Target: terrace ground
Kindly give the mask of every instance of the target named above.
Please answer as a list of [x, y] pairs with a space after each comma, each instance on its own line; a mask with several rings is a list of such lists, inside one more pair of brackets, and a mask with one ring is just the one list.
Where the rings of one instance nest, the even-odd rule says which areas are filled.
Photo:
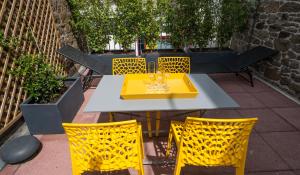
[[[246, 174], [251, 175], [300, 175], [300, 105], [289, 99], [257, 79], [255, 79], [255, 87], [249, 86], [249, 83], [238, 77], [233, 74], [220, 74], [211, 76], [241, 107], [237, 109], [219, 110], [207, 111], [203, 117], [220, 118], [231, 118], [258, 117], [259, 119], [250, 138], [246, 167]], [[67, 139], [65, 134], [59, 135], [37, 135], [43, 145], [41, 152], [34, 159], [18, 165], [7, 165], [0, 173], [0, 175], [46, 175], [50, 174], [61, 175], [67, 175], [71, 174], [71, 163]], [[165, 159], [165, 151], [167, 140], [167, 133], [163, 133], [157, 138], [149, 139], [147, 134], [144, 135], [144, 144], [146, 157], [144, 161], [145, 174], [149, 175], [172, 174], [174, 169], [175, 149], [171, 158]], [[106, 114], [94, 113], [83, 113], [84, 108], [95, 89], [90, 87], [85, 93], [85, 101], [73, 122], [78, 123], [87, 123], [105, 122], [109, 119]], [[229, 168], [211, 168], [185, 167], [182, 174], [189, 175], [197, 174], [206, 175], [218, 174], [222, 175], [233, 174], [233, 169]], [[185, 116], [179, 117], [172, 117], [173, 112], [164, 112], [161, 123], [162, 130], [168, 131], [170, 120], [184, 120]], [[146, 124], [145, 117], [139, 117], [138, 120], [143, 122], [142, 123], [146, 132]], [[130, 119], [128, 116], [118, 116], [115, 120], [123, 120]], [[135, 172], [130, 170], [125, 173], [135, 174]], [[124, 174], [124, 172], [116, 172], [116, 174]], [[154, 117], [152, 127], [154, 127]]]

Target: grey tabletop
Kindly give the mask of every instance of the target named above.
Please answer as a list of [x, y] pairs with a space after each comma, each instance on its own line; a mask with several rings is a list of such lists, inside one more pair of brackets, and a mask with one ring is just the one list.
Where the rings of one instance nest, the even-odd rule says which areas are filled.
[[198, 90], [199, 94], [196, 98], [176, 99], [150, 99], [128, 100], [124, 100], [120, 98], [120, 94], [121, 90], [123, 84], [124, 76], [120, 75], [115, 76], [109, 75], [105, 75], [100, 82], [85, 108], [84, 112], [118, 112], [141, 111], [156, 111], [179, 110], [206, 110], [213, 109], [236, 108], [240, 106], [214, 82], [208, 75], [204, 74], [189, 74], [190, 78]]

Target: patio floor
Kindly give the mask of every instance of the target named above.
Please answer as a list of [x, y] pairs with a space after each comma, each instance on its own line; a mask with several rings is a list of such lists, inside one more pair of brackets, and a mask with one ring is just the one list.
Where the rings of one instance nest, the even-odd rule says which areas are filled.
[[[223, 118], [259, 117], [259, 121], [255, 127], [250, 139], [246, 167], [246, 174], [251, 175], [300, 175], [300, 106], [258, 80], [255, 80], [255, 88], [250, 87], [248, 82], [232, 74], [220, 74], [211, 76], [225, 91], [239, 103], [241, 107], [239, 109], [207, 111], [204, 117]], [[61, 135], [42, 135], [36, 136], [41, 140], [43, 147], [41, 151], [34, 159], [19, 165], [8, 165], [0, 173], [0, 175], [47, 175], [51, 174], [60, 175], [71, 175], [71, 165], [68, 145], [66, 135]], [[174, 164], [165, 162], [171, 162], [175, 159], [174, 155], [169, 159], [164, 159], [167, 137], [167, 133], [162, 133], [159, 138], [149, 139], [147, 135], [144, 135], [144, 144], [146, 157], [144, 161], [145, 175], [173, 174]], [[108, 119], [107, 114], [93, 113], [86, 114], [82, 112], [89, 98], [93, 93], [95, 89], [91, 88], [85, 92], [85, 101], [73, 122], [84, 123], [106, 122]], [[218, 174], [222, 175], [233, 174], [233, 168], [211, 168], [185, 167], [182, 174], [189, 175], [197, 174], [206, 175]], [[184, 120], [184, 117], [171, 118], [173, 112], [163, 113], [161, 124], [163, 130], [168, 130], [169, 124], [171, 119]], [[122, 120], [129, 119], [127, 116], [119, 116], [116, 120]], [[141, 117], [137, 119], [145, 126], [145, 118]], [[130, 170], [131, 175], [137, 173]], [[124, 174], [124, 172], [118, 172], [115, 174]], [[154, 118], [152, 127], [154, 128]]]

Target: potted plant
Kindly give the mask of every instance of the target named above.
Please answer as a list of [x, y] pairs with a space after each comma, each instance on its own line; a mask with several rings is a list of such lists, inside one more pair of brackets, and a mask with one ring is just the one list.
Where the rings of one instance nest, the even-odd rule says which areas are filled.
[[62, 122], [71, 122], [84, 100], [82, 85], [80, 79], [68, 79], [57, 77], [54, 70], [52, 69], [50, 65], [44, 62], [45, 58], [41, 55], [26, 54], [19, 57], [15, 62], [15, 68], [10, 72], [13, 77], [23, 79], [23, 86], [29, 97], [29, 98], [20, 105], [23, 116], [31, 134], [57, 134], [64, 133], [62, 126]]

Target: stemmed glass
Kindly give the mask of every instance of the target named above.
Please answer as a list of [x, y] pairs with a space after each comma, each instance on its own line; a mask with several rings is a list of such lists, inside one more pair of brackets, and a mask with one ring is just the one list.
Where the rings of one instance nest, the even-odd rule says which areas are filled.
[[156, 62], [152, 61], [148, 63], [148, 73], [149, 81], [146, 82], [146, 88], [149, 93], [162, 93], [167, 91], [168, 89], [165, 80], [164, 71], [162, 70], [157, 71], [156, 64]]
[[148, 64], [148, 74], [151, 81], [155, 81], [156, 66], [156, 63], [154, 61], [150, 61]]
[[154, 93], [155, 91], [155, 77], [156, 67], [156, 63], [154, 61], [150, 61], [149, 63], [148, 61], [148, 67], [147, 71], [148, 75], [148, 78], [146, 78], [146, 91], [148, 91], [150, 93]]

